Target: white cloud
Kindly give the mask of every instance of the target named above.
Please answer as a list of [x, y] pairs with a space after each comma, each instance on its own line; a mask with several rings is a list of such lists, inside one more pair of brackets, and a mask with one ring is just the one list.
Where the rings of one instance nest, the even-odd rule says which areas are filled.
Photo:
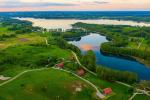
[[54, 0], [56, 1], [52, 0], [7, 0], [3, 1], [5, 0], [0, 0], [0, 8], [13, 8], [17, 7], [15, 8], [22, 7], [41, 7], [56, 6], [74, 6], [86, 4], [84, 5], [88, 4], [86, 5], [100, 4], [104, 4], [109, 2], [104, 2], [108, 0], [103, 1], [105, 0]]
[[112, 9], [134, 9], [150, 9], [150, 0], [0, 0], [0, 10], [6, 9], [9, 10], [12, 8], [18, 10], [19, 7], [20, 9], [24, 7], [24, 8], [28, 8], [32, 10], [33, 8], [41, 10], [40, 9], [48, 8], [47, 9], [47, 10], [51, 9], [58, 10], [88, 10], [92, 9], [96, 10], [107, 9], [111, 10]]
[[53, 2], [46, 0], [48, 1], [38, 0], [32, 0], [32, 2], [27, 2], [29, 0], [26, 0], [26, 1], [25, 3], [25, 0], [13, 0], [14, 1], [10, 0], [5, 0], [7, 1], [0, 1], [0, 8], [11, 8], [26, 7], [41, 7], [56, 6], [76, 6], [76, 4], [71, 3], [57, 2]]

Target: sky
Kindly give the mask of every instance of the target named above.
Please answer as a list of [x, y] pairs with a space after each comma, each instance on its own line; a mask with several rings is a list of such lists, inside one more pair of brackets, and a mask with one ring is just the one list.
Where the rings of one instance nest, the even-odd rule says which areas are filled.
[[121, 10], [146, 10], [150, 11], [150, 0], [0, 0], [0, 10], [1, 12], [10, 11], [96, 11], [104, 11]]

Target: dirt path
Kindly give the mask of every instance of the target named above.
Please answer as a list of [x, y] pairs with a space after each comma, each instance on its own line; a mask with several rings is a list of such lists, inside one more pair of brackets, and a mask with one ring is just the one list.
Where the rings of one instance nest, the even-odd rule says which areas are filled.
[[[102, 98], [106, 97], [101, 93], [100, 92], [96, 86], [92, 83], [85, 79], [81, 77], [80, 77], [77, 75], [69, 71], [65, 70], [52, 67], [54, 69], [60, 70], [65, 72], [70, 73], [82, 80], [89, 84], [96, 90], [97, 94], [98, 97]], [[0, 86], [4, 86], [4, 85], [9, 83], [21, 76], [25, 74], [26, 73], [36, 71], [38, 71], [50, 69], [52, 68], [42, 68], [40, 69], [27, 70], [22, 72], [9, 80], [4, 82], [0, 84]]]
[[45, 41], [46, 45], [49, 45], [47, 38], [45, 38]]
[[[82, 65], [77, 56], [75, 52], [72, 51], [72, 53], [74, 56], [78, 64], [84, 69], [88, 72], [95, 76], [97, 76], [97, 74], [89, 70], [85, 67]], [[105, 97], [98, 89], [95, 85], [88, 81], [80, 77], [75, 74], [75, 75], [85, 81], [87, 81], [87, 83], [91, 84], [96, 90], [97, 91], [96, 95], [100, 98], [101, 98], [101, 99]]]
[[63, 71], [67, 73], [70, 73], [75, 76], [89, 84], [96, 90], [96, 95], [100, 98], [102, 99], [106, 97], [101, 93], [97, 87], [97, 86], [94, 85], [94, 84], [87, 80], [81, 77], [80, 77], [74, 73], [70, 71], [62, 69], [54, 68], [53, 66], [53, 69], [55, 69]]
[[122, 82], [116, 81], [116, 83], [123, 85], [130, 88], [130, 87], [134, 87], [130, 85]]
[[50, 68], [40, 68], [42, 69], [38, 69], [28, 70], [24, 71], [12, 78], [7, 81], [4, 82], [0, 84], [0, 86], [2, 86], [11, 82], [24, 74], [28, 72], [37, 71], [39, 71], [48, 69]]
[[[136, 93], [134, 93], [132, 97], [128, 99], [131, 100], [138, 94], [147, 94], [145, 95], [150, 96], [149, 91], [147, 91], [135, 88], [136, 89]], [[76, 59], [76, 60], [80, 66], [84, 68], [85, 70], [94, 75], [97, 76], [97, 75], [98, 74], [94, 73], [83, 66], [80, 62], [75, 52], [72, 51], [72, 53]], [[132, 86], [130, 85], [122, 82], [116, 81], [116, 83], [123, 85], [130, 88], [134, 86]]]
[[84, 68], [82, 69], [84, 69], [88, 72], [95, 76], [97, 76], [97, 74], [89, 70], [81, 64], [75, 52], [71, 51], [75, 58], [78, 64], [82, 67]]
[[128, 99], [131, 100], [138, 94], [144, 94], [142, 93], [135, 93]]
[[138, 50], [141, 46], [144, 40], [143, 38], [142, 41], [139, 43], [138, 48]]

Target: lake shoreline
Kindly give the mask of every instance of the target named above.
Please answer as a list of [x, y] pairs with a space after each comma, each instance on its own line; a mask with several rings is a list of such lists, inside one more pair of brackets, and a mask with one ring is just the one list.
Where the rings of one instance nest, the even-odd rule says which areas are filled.
[[[93, 51], [96, 53], [96, 52], [99, 54], [95, 54], [97, 57], [97, 64], [99, 64], [109, 67], [107, 68], [117, 69], [115, 70], [130, 71], [136, 73], [140, 76], [140, 79], [145, 80], [149, 80], [150, 78], [149, 76], [145, 76], [150, 70], [145, 68], [146, 67], [142, 64], [136, 61], [124, 59], [122, 58], [118, 58], [114, 56], [112, 57], [102, 55], [100, 51], [100, 47], [99, 45], [106, 42], [111, 41], [109, 37], [108, 38], [105, 34], [97, 32], [96, 33], [94, 37], [93, 36], [93, 33], [92, 35], [82, 36], [81, 39], [79, 37], [72, 41], [73, 42], [75, 43], [75, 47], [76, 46], [83, 52], [81, 49], [84, 49], [79, 47], [80, 43], [79, 43], [77, 42], [82, 41], [83, 38], [84, 40], [84, 42], [81, 42], [81, 44], [89, 44], [93, 46], [91, 47], [95, 47], [96, 45], [96, 48], [91, 48], [97, 51]], [[40, 20], [41, 19], [37, 19], [35, 20], [40, 22], [36, 25], [35, 24], [33, 20], [33, 22], [35, 26], [37, 26], [49, 29], [51, 28], [51, 25], [54, 26], [56, 25], [48, 24], [48, 23], [46, 19]], [[60, 27], [62, 26], [58, 20], [56, 20], [57, 25], [59, 26], [56, 27]], [[70, 24], [65, 26], [65, 29], [71, 28], [70, 25]], [[51, 22], [51, 20], [47, 20], [50, 22]], [[86, 37], [90, 37], [88, 38], [86, 40]], [[47, 25], [43, 24], [46, 23], [47, 23]], [[93, 38], [94, 38], [95, 39], [91, 39]], [[58, 24], [59, 22], [59, 25]], [[95, 42], [97, 43], [94, 43]]]
[[[114, 55], [109, 53], [101, 52], [100, 50], [100, 46], [99, 46], [99, 50], [97, 47], [96, 51], [92, 49], [92, 51], [94, 51], [96, 56], [100, 56], [100, 59], [99, 57], [95, 59], [97, 59], [96, 65], [100, 65], [110, 68], [117, 70], [122, 70], [122, 72], [124, 68], [122, 69], [121, 67], [128, 67], [126, 66], [131, 67], [139, 68], [138, 67], [142, 70], [139, 70], [141, 71], [143, 70], [139, 67], [142, 67], [142, 65], [144, 69], [149, 68], [144, 64], [140, 62], [140, 61], [133, 57], [125, 55]], [[108, 63], [109, 59], [110, 61], [109, 63], [112, 61], [108, 58], [110, 58], [119, 59], [125, 61], [133, 62], [139, 65], [137, 66], [133, 64], [132, 66], [129, 64], [129, 66], [128, 65], [124, 64], [119, 65], [119, 66], [117, 65], [118, 67], [110, 67], [112, 66], [116, 66], [112, 64], [110, 65], [111, 64], [107, 64], [106, 65], [101, 63], [101, 62], [98, 61], [103, 60], [103, 56], [104, 58], [107, 57], [108, 59], [107, 63]], [[105, 35], [101, 33], [93, 33], [91, 34], [86, 36], [82, 36], [80, 41], [84, 40], [82, 39], [84, 38], [94, 34], [96, 34], [100, 36], [105, 37], [105, 38], [107, 41], [100, 43], [102, 44], [108, 41], [109, 41]], [[79, 48], [83, 54], [87, 51], [83, 50], [82, 49], [84, 48], [80, 48], [80, 42], [73, 40], [72, 43], [73, 44]], [[137, 73], [140, 77], [139, 79], [142, 80], [149, 80], [149, 77], [148, 79], [144, 78], [145, 79], [141, 78], [143, 79], [140, 78], [145, 76], [141, 76], [141, 74], [138, 74], [141, 72], [136, 72], [132, 70], [130, 71], [131, 70], [127, 70], [128, 68], [127, 69], [125, 68], [126, 70], [124, 71], [129, 71], [135, 73]], [[101, 56], [98, 54], [95, 53], [97, 52], [101, 53]], [[117, 62], [119, 63], [121, 62], [119, 62], [116, 60], [116, 64], [118, 63]], [[98, 44], [96, 43], [98, 46], [99, 44], [99, 43], [98, 41]], [[84, 44], [82, 41], [81, 44], [83, 43]], [[119, 67], [120, 66], [120, 67], [121, 68], [117, 68]], [[87, 40], [86, 38], [85, 40]]]
[[140, 63], [144, 65], [146, 65], [144, 66], [150, 68], [149, 65], [150, 67], [150, 63], [147, 62], [149, 61], [146, 61], [140, 58], [128, 55], [119, 54], [117, 55], [113, 54], [109, 52], [100, 50], [100, 52], [104, 55], [112, 57], [117, 57], [122, 59], [126, 59], [131, 61], [135, 61]]
[[143, 22], [129, 21], [123, 20], [107, 19], [89, 19], [91, 20], [87, 19], [85, 20], [81, 19], [83, 20], [77, 19], [46, 19], [42, 18], [44, 19], [38, 18], [16, 18], [14, 19], [25, 20], [32, 22], [33, 24], [33, 26], [37, 26], [42, 27], [48, 29], [59, 29], [61, 28], [65, 30], [68, 29], [72, 28], [72, 25], [78, 22], [80, 22], [90, 24], [108, 25], [120, 25], [135, 26], [144, 27], [142, 26], [146, 27], [150, 27], [150, 23]]

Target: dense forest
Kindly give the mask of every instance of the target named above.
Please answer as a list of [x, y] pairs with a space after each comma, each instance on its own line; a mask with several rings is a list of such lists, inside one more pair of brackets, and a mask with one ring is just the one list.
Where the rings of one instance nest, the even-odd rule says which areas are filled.
[[124, 12], [120, 11], [62, 11], [64, 12], [60, 11], [37, 11], [33, 12], [2, 12], [1, 11], [0, 16], [7, 17], [26, 17], [37, 18], [54, 19], [101, 19], [99, 18], [104, 19], [109, 19], [126, 20], [130, 20], [140, 22], [150, 22], [150, 16], [149, 18], [150, 14], [149, 11], [122, 11]]

